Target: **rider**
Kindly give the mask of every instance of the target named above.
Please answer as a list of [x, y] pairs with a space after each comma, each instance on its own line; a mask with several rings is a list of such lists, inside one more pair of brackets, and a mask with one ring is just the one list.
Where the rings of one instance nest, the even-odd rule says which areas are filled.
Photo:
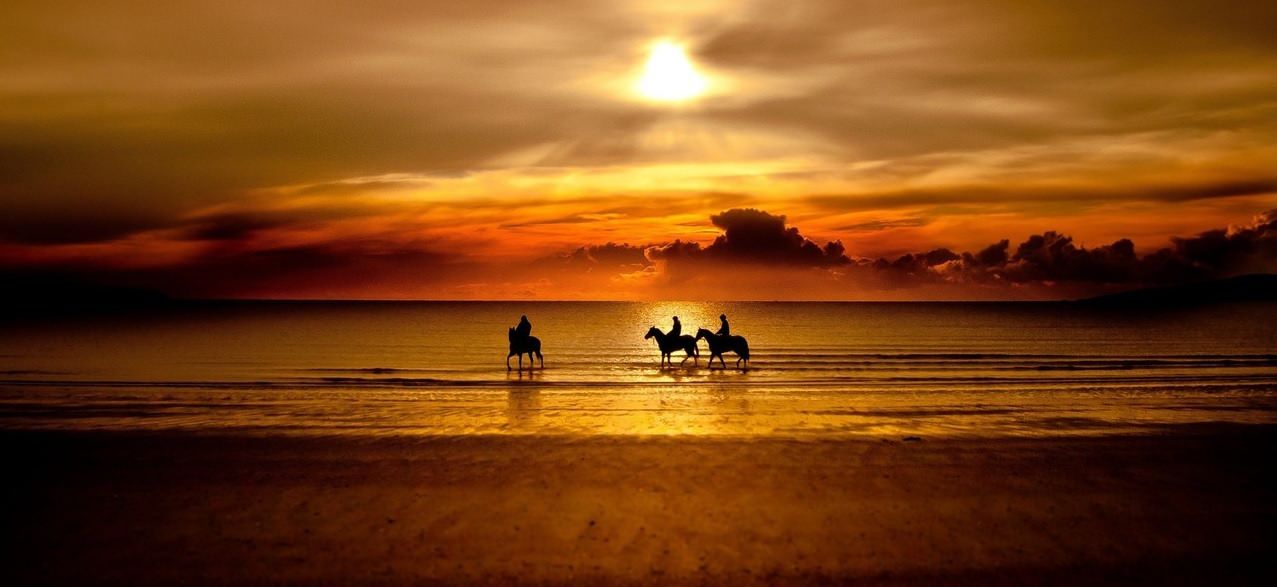
[[720, 318], [721, 324], [720, 328], [715, 334], [717, 335], [726, 336], [730, 334], [730, 330], [727, 318], [726, 318], [725, 314], [720, 314]]
[[526, 340], [529, 337], [532, 326], [526, 315], [522, 315], [519, 323], [515, 329], [516, 333], [522, 340]]
[[673, 320], [673, 325], [671, 329], [667, 335], [672, 338], [678, 338], [681, 334], [681, 324], [678, 317], [674, 315]]

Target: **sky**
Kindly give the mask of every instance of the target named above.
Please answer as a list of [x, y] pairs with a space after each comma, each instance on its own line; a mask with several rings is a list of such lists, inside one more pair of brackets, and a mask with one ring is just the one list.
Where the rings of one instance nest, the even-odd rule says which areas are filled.
[[[184, 297], [440, 299], [1053, 299], [1277, 269], [1277, 4], [1266, 2], [1039, 0], [559, 1], [249, 2], [8, 0], [0, 6], [0, 269], [13, 283], [52, 275], [80, 283], [145, 287]], [[653, 87], [651, 61], [663, 63]]]

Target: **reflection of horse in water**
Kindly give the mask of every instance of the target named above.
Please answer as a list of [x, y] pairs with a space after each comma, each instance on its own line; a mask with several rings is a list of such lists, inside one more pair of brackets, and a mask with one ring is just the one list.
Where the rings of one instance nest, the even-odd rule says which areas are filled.
[[533, 358], [534, 353], [536, 358], [540, 360], [540, 366], [544, 369], [544, 360], [541, 350], [541, 341], [536, 337], [530, 335], [525, 337], [520, 335], [515, 328], [509, 328], [509, 353], [507, 357], [507, 371], [511, 370], [509, 363], [509, 358], [518, 355], [519, 359], [519, 369], [522, 370], [522, 356], [526, 353], [529, 357], [530, 365], [529, 369], [535, 368], [536, 364]]
[[644, 339], [656, 338], [661, 354], [661, 367], [665, 366], [667, 362], [672, 364], [671, 354], [676, 351], [681, 350], [687, 355], [680, 363], [681, 366], [689, 357], [694, 359], [699, 356], [695, 339], [689, 335], [673, 336], [662, 332], [653, 325], [645, 335]]
[[722, 356], [724, 352], [732, 352], [738, 355], [736, 366], [740, 368], [741, 360], [745, 362], [747, 367], [750, 359], [748, 344], [745, 338], [737, 335], [717, 335], [702, 327], [697, 330], [696, 341], [705, 338], [709, 346], [711, 355], [709, 361], [711, 368], [714, 357], [718, 357], [724, 369], [726, 368], [725, 362]]

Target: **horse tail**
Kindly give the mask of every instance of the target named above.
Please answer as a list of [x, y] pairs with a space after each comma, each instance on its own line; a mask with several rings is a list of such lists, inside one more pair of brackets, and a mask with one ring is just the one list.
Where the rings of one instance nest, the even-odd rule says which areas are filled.
[[740, 340], [740, 345], [738, 348], [738, 354], [745, 359], [749, 360], [750, 353], [748, 344], [747, 340], [742, 337]]

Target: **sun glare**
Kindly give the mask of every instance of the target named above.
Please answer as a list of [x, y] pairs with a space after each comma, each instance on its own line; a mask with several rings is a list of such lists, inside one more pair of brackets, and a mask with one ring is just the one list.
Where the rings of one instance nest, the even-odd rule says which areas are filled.
[[666, 39], [653, 44], [642, 75], [635, 86], [639, 94], [650, 100], [666, 102], [678, 102], [692, 99], [704, 93], [708, 86], [708, 80], [697, 71], [681, 46]]

